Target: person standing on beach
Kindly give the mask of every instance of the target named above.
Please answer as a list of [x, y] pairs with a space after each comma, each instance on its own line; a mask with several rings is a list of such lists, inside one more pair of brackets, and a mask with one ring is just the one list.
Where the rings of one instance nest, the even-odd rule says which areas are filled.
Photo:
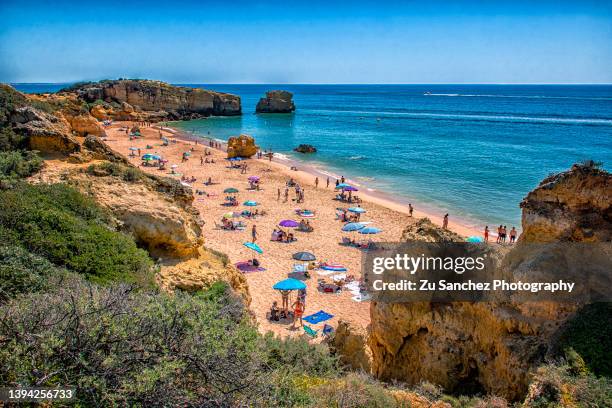
[[497, 236], [496, 243], [501, 243], [502, 235], [502, 225], [498, 225], [500, 226], [497, 229]]
[[486, 227], [485, 225], [484, 234], [484, 242], [487, 243], [488, 243], [489, 235], [489, 229], [488, 224]]
[[449, 215], [448, 213], [444, 215], [442, 228], [444, 229], [448, 229], [448, 223]]
[[284, 193], [284, 202], [287, 202], [288, 200], [289, 191], [288, 187], [286, 187]]
[[204, 161], [203, 156], [201, 156], [200, 159], [200, 164], [203, 165]]
[[504, 224], [502, 231], [502, 242], [504, 243], [506, 242], [507, 232], [507, 228]]
[[315, 179], [315, 187], [318, 188], [319, 180], [319, 179], [317, 176]]
[[337, 178], [335, 183], [336, 187], [340, 184], [338, 179]]
[[412, 217], [413, 217], [413, 207], [411, 203], [408, 204], [409, 208], [409, 216]]
[[345, 178], [343, 175], [341, 178], [341, 183], [345, 184], [343, 183], [345, 183]]
[[329, 181], [330, 183], [329, 177], [327, 177], [326, 184], [326, 188], [329, 188]]
[[280, 201], [281, 191], [279, 187], [277, 190], [277, 201]]
[[255, 223], [252, 227], [252, 232], [251, 230], [252, 238], [252, 242], [255, 243], [257, 238], [257, 232]]
[[510, 243], [514, 243], [516, 240], [517, 231], [516, 230], [514, 226], [513, 226], [510, 232]]

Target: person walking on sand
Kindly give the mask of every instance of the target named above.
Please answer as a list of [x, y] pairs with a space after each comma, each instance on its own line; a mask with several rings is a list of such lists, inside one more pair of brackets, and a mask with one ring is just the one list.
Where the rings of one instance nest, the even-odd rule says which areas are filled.
[[329, 188], [329, 181], [330, 183], [329, 177], [327, 177], [326, 184], [326, 188]]
[[315, 187], [318, 188], [319, 180], [319, 179], [317, 176], [315, 179]]
[[487, 243], [488, 243], [489, 235], [489, 229], [488, 224], [486, 227], [485, 225], [484, 234], [484, 242]]
[[277, 190], [277, 201], [280, 201], [281, 191], [281, 190], [279, 187]]
[[413, 207], [411, 203], [408, 204], [409, 210], [409, 216], [412, 217], [413, 217]]
[[449, 215], [448, 213], [444, 215], [442, 228], [444, 229], [448, 229], [448, 221]]
[[517, 234], [517, 232], [514, 226], [513, 226], [510, 232], [510, 243], [515, 243]]
[[251, 236], [252, 234], [252, 243], [255, 243], [257, 238], [257, 233], [256, 226], [255, 223], [252, 227]]

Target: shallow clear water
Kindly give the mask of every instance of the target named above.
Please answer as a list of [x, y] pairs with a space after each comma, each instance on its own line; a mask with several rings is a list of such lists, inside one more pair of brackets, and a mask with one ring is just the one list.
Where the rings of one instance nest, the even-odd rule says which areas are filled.
[[[224, 139], [242, 133], [252, 134], [262, 148], [286, 154], [313, 165], [320, 165], [370, 188], [390, 192], [439, 212], [446, 212], [476, 225], [520, 225], [519, 201], [542, 179], [551, 173], [568, 169], [572, 163], [589, 159], [602, 162], [608, 170], [612, 164], [612, 86], [450, 85], [190, 85], [237, 94], [242, 97], [243, 113], [242, 117], [222, 117], [174, 123], [174, 125], [201, 135]], [[265, 90], [285, 89], [293, 92], [297, 110], [294, 114], [254, 115], [255, 105]], [[301, 143], [314, 144], [319, 152], [313, 155], [292, 154], [291, 150]]]

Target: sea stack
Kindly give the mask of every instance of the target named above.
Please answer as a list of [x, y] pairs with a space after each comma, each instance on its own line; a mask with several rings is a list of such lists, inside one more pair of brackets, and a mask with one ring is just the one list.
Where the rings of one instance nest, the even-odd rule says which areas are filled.
[[292, 113], [296, 108], [292, 98], [293, 98], [293, 94], [291, 92], [280, 90], [267, 91], [265, 98], [260, 99], [256, 107], [256, 113]]

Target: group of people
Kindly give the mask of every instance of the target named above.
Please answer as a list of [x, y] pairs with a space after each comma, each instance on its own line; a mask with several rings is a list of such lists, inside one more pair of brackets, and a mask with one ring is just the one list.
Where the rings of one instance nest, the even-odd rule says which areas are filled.
[[[289, 291], [281, 291], [282, 305], [279, 309], [278, 301], [273, 301], [270, 310], [270, 321], [279, 321], [282, 319], [286, 319], [291, 317], [291, 313], [289, 310]], [[299, 321], [300, 326], [304, 326], [302, 320], [306, 305], [306, 290], [303, 289], [298, 291], [297, 297], [295, 301], [291, 306], [293, 317], [293, 323], [292, 328], [296, 328], [296, 322]]]
[[[497, 229], [497, 234], [496, 243], [500, 244], [505, 243], [509, 237], [509, 243], [515, 243], [518, 233], [515, 227], [513, 226], [508, 235], [507, 226], [503, 225], [499, 225]], [[485, 226], [484, 237], [484, 241], [487, 242], [489, 241], [489, 237], [490, 231], [488, 226]]]
[[304, 220], [302, 219], [299, 224], [298, 229], [301, 231], [306, 232], [310, 232], [314, 231], [314, 229], [308, 220]]
[[281, 229], [274, 229], [271, 236], [271, 241], [282, 242], [292, 242], [296, 240], [293, 233], [289, 232], [289, 233], [286, 232]]

